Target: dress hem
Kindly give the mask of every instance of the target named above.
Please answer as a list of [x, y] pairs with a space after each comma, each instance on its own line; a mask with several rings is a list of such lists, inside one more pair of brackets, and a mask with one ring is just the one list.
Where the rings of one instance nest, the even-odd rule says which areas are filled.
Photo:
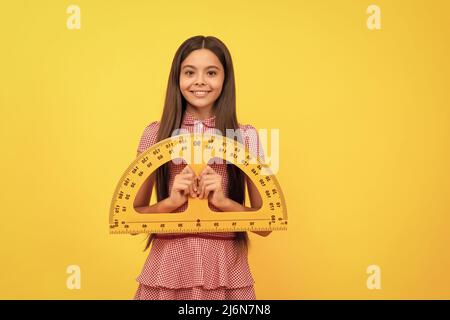
[[161, 284], [150, 283], [136, 279], [137, 283], [141, 285], [154, 288], [161, 288], [173, 290], [182, 289], [187, 289], [196, 287], [200, 287], [204, 289], [211, 290], [224, 288], [222, 289], [236, 289], [249, 287], [254, 285], [255, 281], [253, 281], [250, 283], [243, 283], [238, 285], [232, 286], [234, 285], [226, 285], [208, 286], [204, 286], [206, 285], [200, 283], [192, 284], [185, 286], [173, 286]]

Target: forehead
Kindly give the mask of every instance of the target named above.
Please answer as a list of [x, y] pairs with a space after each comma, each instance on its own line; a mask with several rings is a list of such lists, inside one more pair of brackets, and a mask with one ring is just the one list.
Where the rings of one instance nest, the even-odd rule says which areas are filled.
[[207, 49], [199, 49], [191, 52], [185, 59], [182, 63], [181, 66], [182, 67], [186, 65], [191, 65], [199, 69], [206, 68], [212, 65], [219, 67], [217, 68], [222, 68], [221, 62], [213, 52]]

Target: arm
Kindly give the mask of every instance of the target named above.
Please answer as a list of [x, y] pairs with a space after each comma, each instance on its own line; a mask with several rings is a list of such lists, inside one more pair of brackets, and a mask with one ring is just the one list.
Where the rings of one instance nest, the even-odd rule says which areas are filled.
[[[133, 204], [135, 210], [140, 213], [151, 213], [166, 212], [170, 212], [176, 209], [176, 208], [171, 202], [169, 198], [167, 198], [151, 206], [149, 204], [151, 197], [155, 180], [155, 172], [149, 176], [144, 182], [137, 194], [135, 200]], [[130, 233], [133, 235], [137, 235], [137, 233]], [[140, 153], [138, 151], [137, 155], [138, 157]]]
[[[136, 211], [140, 213], [152, 213], [167, 212], [171, 212], [177, 208], [171, 203], [169, 197], [153, 205], [149, 206], [149, 204], [152, 193], [155, 180], [155, 172], [149, 176], [144, 182], [137, 194], [133, 205]], [[137, 155], [139, 157], [139, 151]]]
[[[246, 207], [231, 199], [227, 198], [226, 199], [219, 209], [230, 212], [235, 211], [256, 211], [261, 208], [262, 204], [262, 199], [256, 187], [252, 181], [246, 176], [246, 179], [251, 206], [252, 207]], [[266, 237], [273, 231], [251, 231], [257, 234]]]

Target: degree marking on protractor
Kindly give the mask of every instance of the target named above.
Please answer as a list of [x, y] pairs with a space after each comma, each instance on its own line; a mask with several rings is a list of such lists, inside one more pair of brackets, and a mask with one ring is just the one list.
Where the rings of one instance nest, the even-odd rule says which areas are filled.
[[[199, 232], [205, 232], [205, 230], [224, 231], [227, 227], [220, 223], [227, 221], [252, 221], [253, 225], [248, 227], [242, 226], [237, 227], [233, 226], [232, 230], [256, 230], [261, 226], [260, 230], [281, 230], [274, 224], [282, 224], [282, 230], [286, 230], [287, 220], [287, 210], [283, 194], [275, 175], [269, 174], [265, 175], [261, 174], [262, 168], [267, 169], [270, 174], [270, 168], [266, 165], [259, 162], [258, 158], [250, 154], [243, 144], [225, 137], [210, 134], [202, 139], [193, 138], [197, 134], [182, 134], [156, 143], [143, 152], [130, 164], [120, 180], [115, 190], [110, 209], [110, 233], [123, 233], [136, 232], [136, 228], [143, 233], [166, 231], [150, 225], [163, 222], [169, 227], [175, 224], [195, 224], [198, 217], [201, 217], [201, 224], [195, 230]], [[135, 211], [133, 205], [135, 197], [145, 179], [162, 165], [173, 159], [171, 155], [176, 145], [189, 146], [191, 140], [191, 148], [200, 147], [214, 149], [222, 148], [223, 152], [211, 154], [205, 159], [220, 158], [224, 161], [229, 161], [226, 157], [227, 151], [234, 150], [244, 151], [239, 158], [235, 155], [233, 164], [240, 168], [256, 186], [263, 200], [263, 206], [258, 211], [232, 212], [217, 212], [210, 209], [206, 199], [189, 198], [188, 208], [183, 212], [142, 214]], [[194, 155], [190, 153], [190, 159], [185, 157], [184, 155], [174, 157], [184, 160], [183, 162], [191, 165], [197, 173], [209, 162], [203, 159], [203, 164], [197, 164], [193, 162]], [[184, 214], [187, 220], [174, 220], [179, 214]], [[218, 222], [219, 226], [211, 229], [210, 224]], [[176, 233], [188, 232], [177, 227]], [[249, 215], [253, 216], [250, 220], [244, 217]], [[122, 224], [117, 224], [118, 219], [123, 220]], [[183, 151], [183, 147], [177, 151]], [[225, 215], [230, 219], [225, 219]], [[212, 219], [207, 219], [209, 215]]]
[[[214, 219], [212, 220], [201, 220], [201, 222], [209, 222], [228, 221], [236, 221], [232, 219], [222, 219], [218, 220]], [[270, 221], [267, 219], [239, 219], [239, 221]], [[191, 223], [195, 222], [191, 220], [182, 220], [178, 221], [170, 221], [170, 223]], [[147, 223], [154, 223], [167, 222], [167, 220], [150, 220], [152, 221]], [[140, 221], [128, 221], [128, 223], [143, 223]]]

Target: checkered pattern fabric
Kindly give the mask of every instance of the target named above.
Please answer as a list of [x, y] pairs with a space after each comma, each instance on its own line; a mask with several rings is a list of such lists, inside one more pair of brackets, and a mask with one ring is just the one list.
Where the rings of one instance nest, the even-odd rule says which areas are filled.
[[[256, 299], [253, 287], [253, 280], [245, 253], [241, 251], [236, 241], [234, 232], [216, 232], [216, 233], [166, 234], [158, 234], [153, 243], [148, 257], [140, 275], [136, 278], [139, 283], [134, 299], [177, 299], [182, 300], [205, 299], [226, 300], [243, 299]], [[215, 116], [202, 120], [197, 119], [194, 114], [186, 111], [183, 116], [181, 128], [191, 133], [198, 132], [214, 132], [215, 122]], [[264, 155], [259, 141], [256, 129], [250, 125], [240, 125], [241, 132], [246, 147], [254, 154], [264, 160]], [[143, 152], [157, 142], [157, 135], [159, 127], [159, 121], [154, 121], [145, 128], [139, 143], [138, 152]], [[222, 187], [226, 196], [228, 195], [228, 179], [225, 163], [209, 163], [210, 167], [222, 176]], [[175, 176], [183, 170], [185, 163], [177, 164], [169, 162], [169, 194], [172, 187]], [[183, 212], [189, 204], [185, 203], [173, 212]], [[210, 203], [209, 208], [214, 211], [221, 211]]]

